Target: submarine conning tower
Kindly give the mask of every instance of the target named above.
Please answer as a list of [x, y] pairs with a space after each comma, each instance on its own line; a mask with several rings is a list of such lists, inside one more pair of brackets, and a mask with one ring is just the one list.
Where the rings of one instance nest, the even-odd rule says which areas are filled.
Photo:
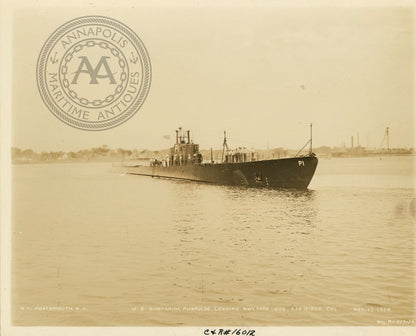
[[175, 165], [177, 166], [193, 164], [200, 164], [202, 161], [202, 156], [199, 150], [199, 144], [194, 144], [191, 139], [190, 130], [184, 131], [180, 126], [176, 131], [176, 142], [174, 146], [170, 148], [169, 163], [170, 166]]

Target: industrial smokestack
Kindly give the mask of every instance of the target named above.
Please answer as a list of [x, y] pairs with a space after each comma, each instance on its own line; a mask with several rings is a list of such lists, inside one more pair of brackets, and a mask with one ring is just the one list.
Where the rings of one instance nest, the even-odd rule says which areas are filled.
[[179, 130], [176, 130], [176, 144], [178, 144], [179, 138]]
[[187, 143], [190, 144], [190, 130], [187, 130]]
[[354, 139], [352, 135], [351, 138], [351, 148], [354, 148]]

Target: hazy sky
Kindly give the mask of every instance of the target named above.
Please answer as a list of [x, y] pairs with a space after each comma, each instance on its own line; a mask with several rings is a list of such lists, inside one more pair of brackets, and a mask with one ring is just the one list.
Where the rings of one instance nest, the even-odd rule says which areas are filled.
[[[360, 133], [360, 144], [379, 147], [383, 138], [385, 127], [390, 126], [390, 146], [412, 146], [414, 131], [414, 21], [412, 8], [291, 8], [254, 6], [226, 7], [154, 7], [150, 6], [107, 10], [29, 9], [16, 11], [14, 16], [13, 97], [13, 145], [22, 148], [30, 148], [40, 151], [63, 150], [76, 150], [105, 144], [112, 147], [159, 149], [168, 147], [171, 142], [162, 137], [169, 133], [173, 141], [175, 129], [179, 126], [193, 130], [194, 139], [203, 148], [221, 148], [223, 131], [227, 130], [230, 146], [300, 148], [308, 139], [310, 122], [314, 123], [314, 145], [338, 146], [344, 143], [349, 145], [351, 136]], [[83, 15], [104, 15], [122, 21], [137, 33], [147, 48], [152, 63], [153, 75], [150, 93], [140, 111], [130, 120], [114, 129], [98, 132], [88, 132], [72, 128], [54, 117], [41, 100], [36, 83], [36, 62], [43, 43], [59, 25]]]

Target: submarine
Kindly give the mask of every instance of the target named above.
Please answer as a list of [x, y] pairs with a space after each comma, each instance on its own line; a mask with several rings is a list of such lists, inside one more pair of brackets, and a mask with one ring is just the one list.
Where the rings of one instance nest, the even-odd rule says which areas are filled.
[[[176, 142], [170, 149], [169, 154], [162, 160], [154, 159], [147, 165], [122, 163], [123, 173], [151, 177], [194, 181], [222, 185], [252, 187], [296, 189], [307, 189], [314, 175], [318, 162], [318, 158], [312, 151], [312, 123], [310, 139], [294, 157], [271, 159], [259, 159], [257, 153], [242, 149], [229, 150], [225, 131], [224, 135], [222, 157], [220, 162], [214, 162], [211, 149], [211, 160], [204, 160], [197, 144], [192, 141], [189, 129], [185, 132], [180, 126], [176, 131]], [[305, 155], [298, 154], [310, 143], [309, 153]]]

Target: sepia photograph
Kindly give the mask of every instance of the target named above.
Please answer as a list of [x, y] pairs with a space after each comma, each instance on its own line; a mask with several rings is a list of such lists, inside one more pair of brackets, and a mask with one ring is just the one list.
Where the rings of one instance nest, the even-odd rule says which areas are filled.
[[1, 4], [1, 295], [2, 335], [92, 335], [262, 335], [345, 334], [412, 335], [415, 325], [415, 223], [416, 215], [415, 172], [415, 5], [414, 1], [311, 1], [247, 0], [235, 1], [151, 0], [71, 2], [23, 0]]

